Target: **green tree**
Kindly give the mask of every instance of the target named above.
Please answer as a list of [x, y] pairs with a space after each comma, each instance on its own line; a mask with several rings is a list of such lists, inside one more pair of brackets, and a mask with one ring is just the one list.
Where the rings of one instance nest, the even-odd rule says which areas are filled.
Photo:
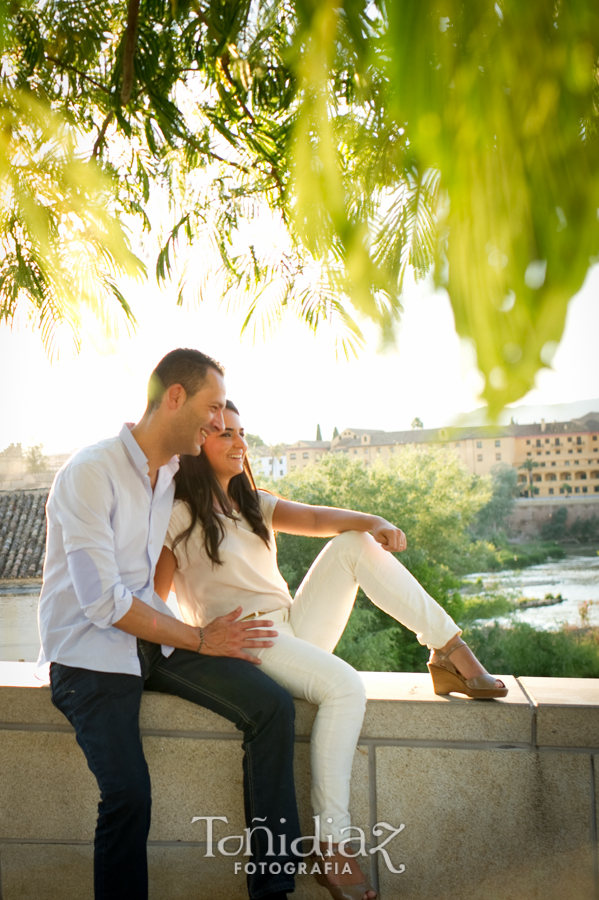
[[411, 428], [415, 430], [418, 429], [423, 429], [423, 425], [422, 421], [419, 417], [415, 417], [412, 421], [411, 426]]
[[26, 466], [28, 472], [33, 473], [40, 473], [47, 470], [47, 460], [43, 452], [43, 444], [29, 446], [25, 454]]
[[523, 464], [518, 468], [524, 470], [528, 473], [529, 491], [529, 497], [534, 498], [535, 493], [538, 493], [538, 489], [533, 484], [533, 477], [532, 473], [533, 469], [538, 467], [538, 463], [529, 458], [525, 460]]
[[[470, 475], [460, 464], [457, 456], [434, 450], [419, 452], [407, 447], [388, 466], [380, 464], [367, 468], [340, 454], [327, 455], [319, 464], [292, 473], [277, 482], [277, 493], [288, 499], [319, 505], [338, 506], [381, 515], [405, 530], [409, 548], [398, 557], [432, 595], [456, 618], [464, 605], [457, 590], [460, 583], [457, 573], [475, 570], [482, 548], [470, 540], [469, 527], [480, 509], [489, 500], [490, 490], [485, 482]], [[411, 634], [360, 594], [347, 629], [336, 651], [340, 656], [362, 669], [425, 670], [426, 653]], [[277, 540], [279, 567], [291, 590], [295, 591], [327, 540], [279, 533]]]
[[476, 518], [472, 531], [479, 537], [488, 539], [497, 536], [498, 532], [508, 530], [508, 518], [513, 509], [515, 499], [518, 495], [517, 472], [513, 467], [504, 463], [493, 466], [490, 473], [491, 477], [492, 495], [488, 503], [481, 509]]
[[[568, 300], [579, 289], [599, 250], [599, 86], [596, 75], [599, 52], [599, 8], [594, 0], [555, 4], [500, 0], [495, 4], [349, 0], [323, 4], [308, 0], [178, 0], [15, 0], [1, 7], [0, 44], [2, 55], [2, 231], [10, 236], [2, 282], [2, 315], [12, 318], [17, 300], [28, 295], [38, 305], [40, 326], [51, 318], [76, 319], [79, 284], [103, 287], [99, 312], [113, 294], [117, 268], [134, 267], [122, 229], [136, 216], [158, 241], [156, 268], [159, 279], [176, 278], [181, 302], [195, 281], [179, 261], [186, 245], [210, 247], [219, 263], [222, 295], [245, 305], [247, 323], [270, 325], [291, 309], [312, 327], [336, 320], [346, 352], [358, 349], [362, 340], [355, 311], [374, 319], [388, 339], [401, 312], [400, 296], [409, 271], [419, 278], [430, 272], [449, 293], [459, 334], [474, 343], [491, 412], [528, 391], [540, 366], [548, 364], [562, 334]], [[287, 245], [279, 257], [243, 236], [244, 222], [268, 207], [287, 233]], [[56, 164], [32, 112], [19, 117], [27, 103], [60, 117], [75, 153]], [[69, 246], [83, 252], [83, 275], [70, 284]], [[110, 184], [109, 200], [93, 182], [91, 159], [102, 169]], [[63, 180], [72, 159], [84, 163], [86, 178]], [[157, 193], [166, 199], [168, 214], [156, 216]]]

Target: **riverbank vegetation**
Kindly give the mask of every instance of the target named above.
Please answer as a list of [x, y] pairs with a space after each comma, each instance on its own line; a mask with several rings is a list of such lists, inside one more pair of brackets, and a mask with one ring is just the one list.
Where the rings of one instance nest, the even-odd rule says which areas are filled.
[[[509, 509], [509, 480], [476, 477], [464, 470], [455, 454], [434, 450], [404, 448], [391, 463], [366, 467], [342, 454], [329, 455], [316, 466], [305, 467], [275, 482], [262, 478], [261, 485], [288, 499], [318, 505], [345, 507], [383, 516], [406, 531], [409, 548], [397, 557], [464, 630], [465, 637], [488, 669], [506, 674], [578, 677], [599, 677], [599, 629], [586, 628], [544, 632], [518, 622], [509, 627], [484, 624], [483, 620], [507, 616], [519, 607], [518, 601], [499, 594], [483, 595], [482, 582], [470, 585], [474, 595], [463, 592], [465, 574], [522, 567], [564, 557], [565, 551], [553, 540], [510, 545], [503, 525]], [[358, 669], [368, 671], [426, 671], [428, 649], [419, 644], [414, 635], [372, 604], [359, 590], [353, 613], [335, 653]], [[280, 569], [293, 594], [328, 539], [279, 534], [277, 540]]]

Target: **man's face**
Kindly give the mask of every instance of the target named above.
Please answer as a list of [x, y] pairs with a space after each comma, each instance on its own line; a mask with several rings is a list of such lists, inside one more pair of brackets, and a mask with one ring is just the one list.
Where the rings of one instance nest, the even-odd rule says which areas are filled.
[[223, 430], [224, 426], [223, 415], [226, 399], [225, 385], [223, 377], [215, 370], [209, 367], [207, 377], [201, 388], [192, 396], [188, 396], [178, 412], [174, 425], [176, 429], [176, 453], [199, 456], [206, 435]]

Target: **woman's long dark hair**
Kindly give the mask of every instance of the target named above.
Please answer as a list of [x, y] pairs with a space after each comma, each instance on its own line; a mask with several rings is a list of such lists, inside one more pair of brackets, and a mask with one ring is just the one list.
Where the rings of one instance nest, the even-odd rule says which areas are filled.
[[[188, 505], [191, 515], [191, 522], [188, 528], [178, 535], [173, 542], [173, 549], [183, 540], [186, 545], [195, 526], [199, 523], [203, 529], [205, 550], [213, 565], [223, 565], [219, 552], [219, 547], [225, 535], [225, 525], [214, 510], [215, 500], [225, 517], [235, 519], [233, 501], [237, 503], [242, 516], [248, 521], [254, 531], [269, 547], [270, 535], [260, 508], [257, 490], [248, 459], [244, 456], [244, 471], [230, 479], [227, 495], [223, 490], [205, 454], [200, 452], [199, 456], [181, 455], [180, 466], [175, 478], [175, 499], [184, 500]], [[239, 416], [239, 411], [231, 401], [226, 400], [226, 409], [234, 412]]]

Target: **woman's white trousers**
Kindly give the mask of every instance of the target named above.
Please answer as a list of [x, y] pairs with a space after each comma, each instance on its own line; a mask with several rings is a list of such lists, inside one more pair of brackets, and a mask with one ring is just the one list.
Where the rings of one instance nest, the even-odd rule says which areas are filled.
[[459, 630], [454, 621], [394, 556], [386, 551], [367, 533], [345, 532], [328, 543], [313, 564], [297, 592], [289, 614], [289, 621], [276, 622], [274, 628], [279, 632], [273, 647], [250, 651], [262, 658], [262, 670], [296, 696], [319, 706], [311, 736], [312, 803], [314, 814], [320, 816], [322, 841], [331, 835], [334, 843], [349, 837], [349, 791], [352, 763], [365, 709], [364, 683], [352, 667], [332, 653], [346, 626], [359, 586], [376, 605], [415, 633], [420, 643], [437, 648], [443, 647]]

